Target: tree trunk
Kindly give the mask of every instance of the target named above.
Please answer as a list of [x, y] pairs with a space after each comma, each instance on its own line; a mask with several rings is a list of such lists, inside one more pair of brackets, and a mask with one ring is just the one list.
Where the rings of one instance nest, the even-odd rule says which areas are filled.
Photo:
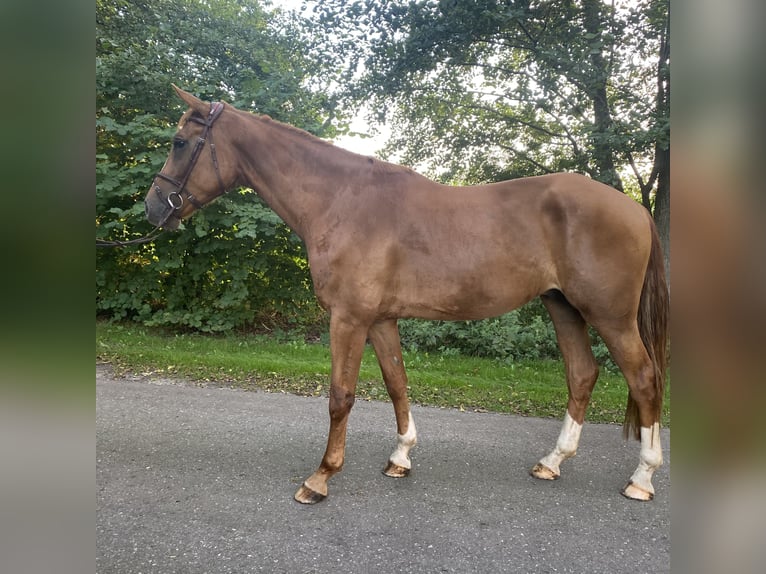
[[591, 68], [591, 73], [587, 81], [587, 88], [589, 97], [592, 101], [594, 114], [594, 126], [591, 138], [594, 160], [599, 180], [623, 191], [622, 183], [615, 167], [612, 144], [609, 140], [612, 127], [612, 120], [607, 95], [607, 81], [609, 77], [608, 65], [603, 55], [603, 45], [602, 33], [605, 27], [601, 12], [602, 2], [598, 0], [584, 0], [583, 4], [584, 26], [586, 37], [592, 37], [590, 58]]
[[[670, 159], [669, 126], [668, 127], [668, 140], [664, 141], [658, 136], [655, 146], [655, 168], [657, 172], [657, 188], [655, 196], [654, 217], [662, 244], [668, 281], [670, 280]], [[657, 71], [657, 87], [656, 116], [658, 121], [666, 122], [669, 116], [670, 98], [670, 73], [669, 64], [670, 56], [669, 13], [661, 37]]]
[[664, 158], [660, 161], [657, 183], [657, 188], [655, 196], [654, 213], [654, 218], [660, 238], [663, 251], [667, 278], [670, 282], [670, 161], [670, 148], [656, 152]]

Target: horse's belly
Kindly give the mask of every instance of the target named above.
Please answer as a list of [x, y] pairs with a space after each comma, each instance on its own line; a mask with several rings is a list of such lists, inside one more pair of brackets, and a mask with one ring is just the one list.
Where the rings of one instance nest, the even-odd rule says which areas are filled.
[[441, 278], [399, 283], [395, 298], [391, 302], [391, 310], [396, 316], [443, 320], [473, 320], [499, 316], [521, 306], [551, 287], [543, 278], [537, 275], [519, 274], [511, 280], [503, 273], [488, 273], [473, 275], [463, 275], [459, 278]]

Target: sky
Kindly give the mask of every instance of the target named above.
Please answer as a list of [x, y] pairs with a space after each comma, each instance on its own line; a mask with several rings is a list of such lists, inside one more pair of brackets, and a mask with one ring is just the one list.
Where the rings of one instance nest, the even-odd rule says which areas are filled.
[[[364, 117], [364, 111], [361, 111], [352, 121], [350, 126], [351, 132], [368, 133], [373, 137], [367, 138], [363, 138], [352, 136], [345, 136], [339, 137], [332, 141], [339, 146], [359, 154], [375, 156], [377, 151], [383, 147], [387, 140], [390, 134], [390, 130], [385, 126], [376, 126], [376, 131], [381, 132], [376, 135]], [[299, 10], [304, 4], [312, 4], [315, 2], [300, 0], [269, 0], [274, 8], [278, 7], [287, 10]]]

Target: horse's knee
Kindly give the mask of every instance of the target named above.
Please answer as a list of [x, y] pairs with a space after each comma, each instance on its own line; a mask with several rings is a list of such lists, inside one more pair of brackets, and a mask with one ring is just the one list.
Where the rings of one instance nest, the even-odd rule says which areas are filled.
[[331, 387], [329, 395], [329, 409], [331, 418], [335, 419], [342, 418], [348, 414], [355, 402], [355, 393], [344, 389], [339, 389]]

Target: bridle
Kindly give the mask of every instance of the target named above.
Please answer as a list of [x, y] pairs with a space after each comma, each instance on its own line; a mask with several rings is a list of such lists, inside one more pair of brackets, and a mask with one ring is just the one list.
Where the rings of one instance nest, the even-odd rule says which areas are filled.
[[[185, 200], [198, 209], [202, 209], [205, 205], [195, 198], [192, 193], [185, 189], [189, 179], [207, 140], [209, 140], [212, 160], [220, 190], [219, 196], [224, 194], [226, 190], [221, 177], [217, 159], [216, 150], [212, 135], [212, 126], [221, 114], [224, 108], [224, 104], [220, 102], [211, 103], [210, 111], [206, 119], [192, 116], [188, 120], [204, 126], [203, 132], [196, 142], [188, 165], [181, 179], [176, 179], [161, 172], [156, 174], [152, 185], [155, 192], [161, 200], [169, 206], [157, 227], [161, 227], [182, 208]], [[157, 178], [170, 183], [175, 189], [164, 196], [162, 188], [158, 185]]]
[[[96, 240], [96, 247], [118, 247], [135, 244], [146, 243], [152, 241], [162, 232], [162, 228], [172, 216], [183, 207], [185, 199], [199, 210], [205, 205], [195, 198], [192, 193], [185, 189], [187, 183], [203, 149], [205, 142], [209, 140], [212, 160], [217, 179], [219, 184], [220, 192], [216, 197], [224, 194], [226, 190], [220, 174], [215, 145], [212, 136], [212, 126], [224, 110], [224, 104], [220, 102], [211, 103], [210, 111], [206, 119], [192, 116], [188, 120], [204, 126], [203, 133], [197, 140], [188, 165], [183, 177], [179, 180], [160, 172], [155, 175], [152, 185], [155, 192], [163, 202], [168, 204], [168, 209], [153, 230], [143, 237], [127, 241]], [[158, 184], [157, 179], [170, 183], [175, 189], [163, 197], [163, 190]]]

